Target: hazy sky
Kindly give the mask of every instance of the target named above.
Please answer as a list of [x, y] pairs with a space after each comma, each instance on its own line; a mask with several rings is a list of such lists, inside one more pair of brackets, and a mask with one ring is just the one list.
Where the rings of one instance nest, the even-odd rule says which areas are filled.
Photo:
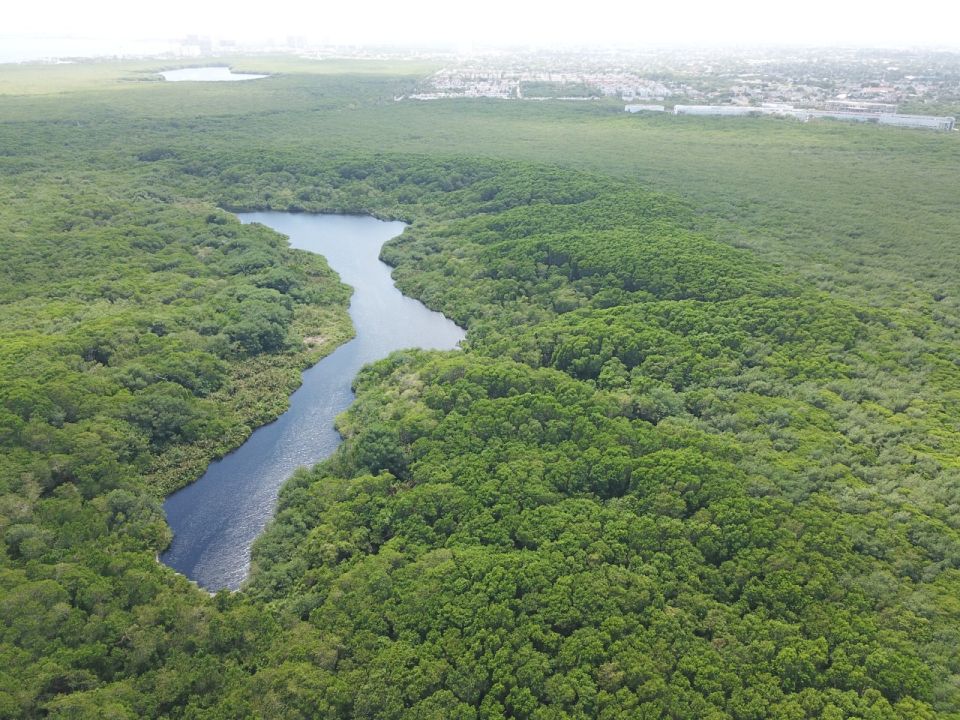
[[922, 3], [889, 5], [881, 0], [808, 0], [804, 2], [669, 0], [647, 3], [640, 0], [578, 0], [356, 0], [334, 3], [321, 0], [270, 0], [256, 13], [240, 14], [237, 4], [220, 0], [173, 0], [151, 4], [117, 0], [41, 0], [7, 4], [0, 28], [1, 36], [32, 34], [107, 37], [118, 41], [136, 38], [178, 37], [192, 32], [242, 40], [282, 39], [292, 34], [331, 42], [374, 44], [441, 43], [464, 46], [475, 44], [605, 44], [643, 46], [653, 44], [826, 44], [894, 46], [939, 45], [960, 48], [960, 3], [955, 0], [928, 0]]

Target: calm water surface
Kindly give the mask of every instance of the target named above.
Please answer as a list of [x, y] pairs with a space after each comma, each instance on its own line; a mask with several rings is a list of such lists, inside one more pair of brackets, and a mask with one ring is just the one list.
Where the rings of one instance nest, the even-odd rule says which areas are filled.
[[402, 233], [404, 223], [386, 222], [363, 216], [318, 215], [265, 212], [238, 214], [243, 223], [259, 222], [289, 236], [291, 246], [323, 254], [332, 268], [355, 290], [349, 310], [357, 336], [303, 373], [303, 385], [292, 395], [290, 409], [274, 422], [255, 431], [245, 444], [229, 455], [211, 464], [201, 479], [170, 496], [165, 503], [167, 519], [174, 532], [173, 543], [160, 560], [210, 590], [237, 589], [248, 575], [250, 546], [272, 516], [279, 488], [298, 466], [311, 465], [328, 457], [341, 442], [332, 420], [352, 403], [351, 381], [362, 366], [403, 348], [453, 349], [465, 335], [452, 321], [398, 292], [391, 279], [389, 267], [377, 259], [383, 242]]
[[233, 73], [229, 67], [217, 66], [215, 67], [185, 68], [176, 70], [166, 71], [158, 73], [167, 81], [202, 81], [207, 82], [252, 80], [268, 77], [268, 75]]

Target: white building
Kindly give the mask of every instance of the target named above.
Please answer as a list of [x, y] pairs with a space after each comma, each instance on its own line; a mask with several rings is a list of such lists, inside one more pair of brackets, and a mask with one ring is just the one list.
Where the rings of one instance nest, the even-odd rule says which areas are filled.
[[[868, 112], [858, 112], [799, 110], [796, 115], [801, 119], [823, 118], [859, 122], [864, 122], [903, 127], [949, 131], [955, 127], [955, 117], [948, 117]], [[799, 117], [802, 112], [806, 117]]]
[[898, 108], [896, 104], [859, 101], [838, 99], [825, 102], [825, 109], [829, 111], [837, 111], [867, 113], [878, 113], [895, 114]]
[[946, 131], [955, 129], [955, 118], [947, 116], [942, 117], [934, 116], [892, 114], [890, 115], [881, 115], [878, 122], [881, 124], [887, 124], [908, 127], [925, 128]]
[[955, 118], [934, 116], [900, 114], [874, 111], [858, 112], [839, 110], [798, 109], [786, 104], [771, 104], [760, 107], [717, 105], [675, 105], [674, 115], [738, 116], [772, 115], [793, 117], [804, 122], [814, 119], [830, 119], [946, 131], [953, 130], [955, 126]]
[[674, 115], [696, 115], [719, 116], [747, 116], [761, 114], [766, 114], [762, 108], [747, 106], [713, 105], [675, 105], [674, 110]]

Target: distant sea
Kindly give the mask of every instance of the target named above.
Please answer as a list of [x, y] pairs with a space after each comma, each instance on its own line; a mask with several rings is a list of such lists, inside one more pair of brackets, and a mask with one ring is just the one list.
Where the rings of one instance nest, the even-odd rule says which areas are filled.
[[10, 36], [0, 34], [0, 63], [9, 63], [39, 61], [52, 61], [73, 58], [152, 56], [176, 51], [176, 43], [160, 40], [133, 40], [110, 38], [38, 37]]

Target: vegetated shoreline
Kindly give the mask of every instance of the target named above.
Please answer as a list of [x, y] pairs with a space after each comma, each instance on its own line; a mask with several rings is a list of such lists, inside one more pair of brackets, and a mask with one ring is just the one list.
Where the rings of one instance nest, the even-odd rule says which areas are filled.
[[380, 359], [395, 350], [413, 348], [454, 349], [466, 332], [444, 316], [403, 295], [391, 276], [392, 268], [379, 258], [383, 245], [401, 235], [407, 226], [399, 222], [385, 222], [366, 215], [299, 214], [272, 211], [239, 215], [242, 224], [259, 224], [290, 236], [292, 246], [299, 251], [321, 255], [343, 283], [352, 288], [349, 310], [356, 337], [302, 373], [303, 384], [290, 398], [290, 408], [273, 427], [264, 426], [255, 431], [248, 442], [210, 467], [198, 483], [184, 488], [164, 502], [168, 520], [176, 535], [172, 549], [160, 558], [166, 564], [197, 579], [204, 587], [215, 590], [222, 586], [239, 587], [246, 575], [250, 545], [268, 521], [279, 488], [298, 469], [322, 461], [334, 452], [341, 439], [335, 428], [335, 418], [353, 402], [352, 382], [363, 365]]
[[[256, 430], [274, 422], [289, 409], [291, 396], [302, 384], [302, 373], [320, 362], [355, 337], [355, 329], [348, 313], [349, 297], [346, 306], [340, 308], [346, 317], [348, 334], [333, 332], [328, 328], [322, 328], [326, 342], [316, 345], [303, 344], [298, 348], [287, 351], [295, 360], [290, 370], [290, 379], [285, 385], [279, 402], [270, 402], [270, 412], [259, 414], [252, 424], [244, 424], [244, 433], [231, 436], [233, 444], [226, 448], [219, 448], [198, 458], [192, 465], [203, 465], [199, 470], [194, 469], [189, 475], [181, 474], [179, 479], [172, 486], [165, 484], [164, 498], [200, 479], [210, 463], [221, 459], [234, 452], [245, 443]], [[236, 214], [248, 212], [275, 211], [271, 206], [232, 206], [221, 204], [216, 208], [230, 214], [238, 222]], [[307, 214], [327, 214], [362, 215], [366, 213], [347, 211], [341, 212], [321, 210], [282, 210], [286, 212], [295, 212]], [[169, 543], [158, 551], [156, 561], [161, 564], [159, 555], [169, 547]], [[286, 238], [288, 252], [304, 252], [290, 247]], [[263, 395], [265, 399], [275, 399], [277, 394]], [[148, 477], [156, 475], [157, 467], [147, 473]], [[278, 231], [268, 228], [270, 232], [283, 236]], [[378, 218], [391, 220], [396, 218]]]
[[[299, 349], [292, 351], [296, 363], [292, 368], [296, 373], [286, 385], [280, 403], [271, 402], [271, 413], [258, 415], [254, 424], [246, 424], [244, 433], [232, 436], [233, 444], [225, 449], [217, 448], [214, 452], [206, 453], [195, 460], [194, 465], [203, 467], [189, 475], [179, 471], [180, 481], [164, 492], [163, 497], [168, 497], [185, 487], [198, 481], [211, 463], [226, 457], [240, 448], [258, 429], [274, 422], [289, 410], [291, 396], [303, 383], [303, 372], [317, 364], [355, 337], [355, 328], [347, 313], [349, 335], [326, 332], [323, 336], [328, 340], [315, 346], [304, 342]], [[153, 560], [166, 570], [184, 579], [199, 591], [211, 597], [217, 596], [218, 592], [241, 593], [243, 588], [233, 590], [225, 588], [216, 592], [208, 590], [192, 579], [162, 562], [161, 556], [169, 547], [173, 539], [172, 534], [167, 544], [157, 550]], [[221, 204], [218, 208], [236, 218], [237, 213], [264, 211], [273, 208], [239, 206], [231, 207]], [[310, 214], [329, 214], [360, 215], [364, 213], [296, 210], [291, 212], [300, 212]], [[263, 395], [265, 399], [275, 398], [275, 394]], [[155, 475], [155, 469], [147, 473], [148, 477]], [[288, 246], [288, 250], [295, 252], [306, 252], [296, 250]], [[268, 228], [272, 232], [282, 236], [278, 231]], [[338, 342], [329, 342], [334, 338]]]
[[206, 589], [201, 586], [194, 580], [179, 572], [163, 563], [161, 559], [161, 553], [167, 548], [163, 548], [154, 555], [154, 560], [157, 565], [162, 566], [187, 582], [195, 588], [198, 592], [204, 593], [210, 597], [214, 597], [220, 592], [235, 593], [242, 592], [242, 589], [233, 590], [225, 588], [215, 592]]
[[[348, 324], [349, 335], [335, 329], [319, 328], [328, 331], [318, 333], [312, 337], [322, 336], [326, 341], [316, 346], [304, 343], [301, 347], [287, 352], [294, 357], [294, 363], [290, 368], [290, 380], [285, 383], [281, 403], [271, 403], [269, 413], [259, 413], [251, 423], [245, 423], [243, 433], [229, 436], [232, 443], [229, 447], [217, 447], [191, 463], [189, 470], [185, 471], [181, 468], [172, 472], [169, 477], [165, 472], [159, 482], [164, 498], [199, 479], [209, 464], [225, 457], [245, 443], [255, 430], [275, 421], [288, 410], [290, 397], [302, 384], [302, 373], [315, 365], [355, 337], [355, 329], [349, 318], [349, 299], [347, 305], [341, 308]], [[228, 203], [219, 203], [214, 207], [233, 216], [242, 213], [271, 211], [315, 215], [367, 216], [386, 221], [400, 221], [412, 226], [416, 220], [409, 217], [377, 210], [368, 210], [360, 208], [308, 209], [297, 207], [290, 208], [265, 204], [232, 205]], [[157, 478], [158, 468], [153, 468], [145, 474], [151, 478]], [[381, 256], [381, 260], [393, 269], [393, 265]], [[306, 252], [287, 247], [292, 252]], [[384, 244], [399, 240], [399, 236]], [[272, 394], [264, 398], [276, 397]], [[279, 235], [276, 230], [269, 230]]]
[[[166, 497], [200, 478], [209, 464], [228, 455], [245, 443], [256, 429], [276, 421], [289, 407], [289, 398], [302, 384], [302, 373], [325, 358], [339, 347], [354, 337], [352, 325], [345, 329], [350, 333], [345, 335], [343, 330], [316, 334], [326, 338], [326, 343], [318, 345], [303, 344], [301, 348], [284, 353], [292, 358], [283, 370], [288, 379], [279, 381], [280, 393], [263, 393], [260, 398], [271, 402], [267, 410], [258, 409], [244, 423], [241, 431], [229, 435], [230, 445], [219, 445], [191, 460], [187, 468], [179, 466], [180, 458], [174, 458], [175, 467], [171, 467], [164, 462], [165, 458], [161, 456], [157, 465], [146, 473], [163, 491], [162, 496]], [[239, 367], [240, 375], [235, 376], [235, 381], [243, 376], [243, 370], [251, 370], [257, 374], [256, 366], [263, 364], [264, 357], [251, 359], [249, 368]], [[281, 370], [281, 364], [274, 364], [274, 370]], [[269, 358], [276, 361], [276, 355]], [[193, 449], [201, 449], [196, 444]]]

